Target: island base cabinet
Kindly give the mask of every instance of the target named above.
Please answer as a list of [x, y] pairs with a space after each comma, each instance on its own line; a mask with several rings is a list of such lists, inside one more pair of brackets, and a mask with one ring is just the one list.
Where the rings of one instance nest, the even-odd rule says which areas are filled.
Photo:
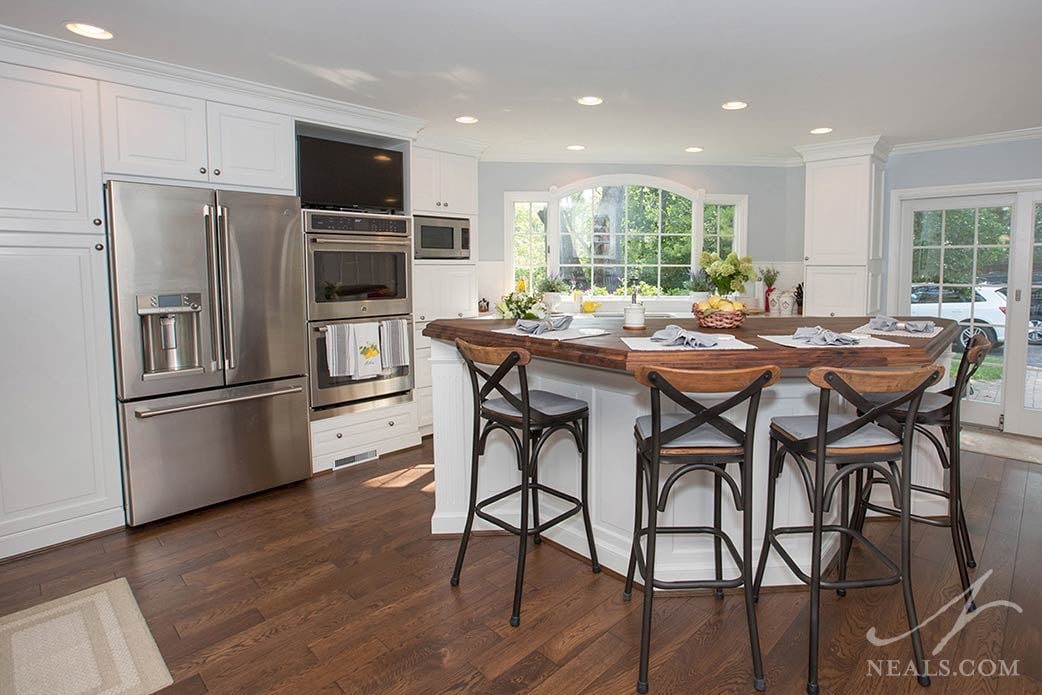
[[0, 369], [5, 395], [0, 404], [0, 441], [4, 442], [0, 465], [0, 559], [120, 526], [124, 523], [115, 405], [113, 363], [104, 236], [50, 234], [0, 234], [0, 292], [9, 299], [0, 306], [0, 324], [6, 328], [0, 346]]

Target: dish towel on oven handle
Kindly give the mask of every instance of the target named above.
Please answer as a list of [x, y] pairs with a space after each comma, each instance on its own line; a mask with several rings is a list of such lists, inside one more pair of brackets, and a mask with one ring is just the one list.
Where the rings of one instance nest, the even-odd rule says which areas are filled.
[[408, 322], [404, 319], [390, 319], [381, 321], [379, 325], [380, 337], [381, 364], [384, 370], [409, 366], [409, 343], [407, 334], [408, 328]]
[[355, 353], [353, 346], [353, 332], [349, 323], [338, 323], [325, 325], [325, 345], [327, 366], [330, 377], [349, 377], [354, 376], [357, 366], [357, 361], [354, 357]]
[[379, 376], [383, 370], [381, 357], [380, 338], [380, 324], [376, 322], [350, 323], [353, 336], [352, 342], [353, 356], [357, 365], [352, 376], [357, 379], [364, 379]]

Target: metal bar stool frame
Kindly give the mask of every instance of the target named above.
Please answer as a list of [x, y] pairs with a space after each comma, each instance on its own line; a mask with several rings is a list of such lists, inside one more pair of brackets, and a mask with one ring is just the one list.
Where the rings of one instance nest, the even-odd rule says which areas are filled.
[[[648, 692], [651, 626], [654, 589], [692, 589], [713, 588], [718, 598], [722, 598], [724, 588], [744, 587], [747, 620], [753, 663], [754, 687], [761, 692], [766, 688], [753, 597], [752, 533], [753, 445], [756, 419], [763, 390], [777, 381], [781, 371], [776, 365], [734, 370], [704, 371], [641, 367], [635, 371], [636, 380], [650, 388], [652, 435], [643, 437], [637, 425], [633, 431], [637, 442], [634, 534], [623, 597], [630, 600], [637, 568], [645, 582], [640, 659], [637, 692]], [[708, 534], [714, 538], [715, 580], [659, 580], [654, 577], [656, 542], [658, 534]], [[669, 492], [681, 477], [695, 471], [706, 471], [714, 475], [714, 526], [658, 526], [657, 513], [665, 511]], [[721, 528], [722, 484], [730, 489], [737, 510], [743, 513], [743, 552], [739, 553], [732, 539]], [[670, 447], [670, 443], [705, 425], [710, 426], [734, 442], [734, 446]], [[662, 393], [691, 415], [687, 420], [662, 430]], [[684, 391], [695, 393], [736, 393], [708, 408], [686, 395]], [[724, 580], [722, 568], [722, 543], [740, 570], [740, 577]], [[748, 406], [744, 431], [722, 416], [745, 402]], [[669, 475], [659, 491], [662, 464], [674, 464], [680, 466]], [[740, 484], [724, 470], [730, 462], [739, 465]], [[648, 507], [648, 525], [643, 527], [645, 493]], [[640, 538], [647, 536], [646, 559], [640, 548]]]
[[[765, 534], [753, 590], [758, 595], [770, 550], [775, 549], [788, 567], [811, 590], [807, 695], [818, 695], [820, 596], [821, 589], [835, 589], [842, 596], [847, 589], [883, 586], [901, 583], [912, 641], [918, 684], [929, 686], [911, 583], [911, 472], [910, 457], [915, 429], [893, 417], [893, 412], [905, 406], [913, 423], [924, 392], [943, 377], [944, 367], [937, 366], [899, 371], [874, 371], [820, 367], [809, 370], [807, 379], [820, 388], [816, 435], [800, 439], [783, 434], [772, 421]], [[851, 474], [867, 470], [879, 474], [890, 488], [894, 507], [900, 510], [901, 557], [899, 567], [857, 529], [852, 528], [849, 503]], [[795, 463], [805, 488], [813, 518], [813, 525], [775, 528], [774, 519], [777, 485], [787, 455]], [[845, 544], [855, 540], [873, 554], [892, 573], [888, 576], [853, 580], [847, 579]], [[873, 423], [892, 433], [899, 442], [888, 447], [879, 445], [856, 448], [830, 447]], [[840, 533], [844, 544], [839, 553], [839, 578], [833, 581], [822, 578], [822, 539], [825, 532]], [[779, 542], [779, 536], [811, 533], [811, 574], [804, 572]], [[829, 430], [830, 397], [833, 390], [858, 410], [858, 416]], [[824, 517], [839, 486], [841, 519], [839, 524], [824, 524]], [[863, 393], [890, 393], [890, 399], [878, 404], [868, 401]], [[836, 464], [836, 472], [826, 478], [825, 464]]]
[[[589, 547], [592, 572], [600, 573], [588, 504], [589, 452], [589, 407], [559, 416], [548, 415], [531, 406], [526, 367], [531, 360], [530, 352], [521, 348], [500, 348], [476, 346], [457, 338], [455, 343], [468, 368], [472, 389], [474, 412], [468, 512], [450, 584], [458, 586], [475, 516], [520, 537], [512, 613], [509, 624], [519, 626], [528, 536], [533, 536], [533, 542], [539, 544], [543, 532], [581, 512]], [[549, 437], [557, 431], [569, 432], [574, 439], [581, 458], [580, 498], [570, 495], [538, 482], [538, 455]], [[515, 447], [521, 483], [480, 501], [477, 499], [479, 462], [490, 434], [497, 430], [505, 432]], [[519, 492], [521, 497], [520, 526], [516, 526], [483, 510], [488, 506]], [[538, 495], [540, 491], [570, 504], [571, 508], [544, 522], [540, 523]], [[520, 413], [517, 418], [487, 409], [486, 404], [494, 392]], [[515, 395], [503, 385], [503, 381], [515, 368], [518, 374], [519, 394]], [[491, 374], [477, 365], [497, 365]], [[529, 500], [531, 496], [533, 524], [529, 525]]]
[[[915, 484], [910, 485], [913, 491], [948, 499], [948, 518], [941, 519], [912, 514], [911, 520], [933, 526], [950, 528], [963, 592], [967, 596], [966, 608], [970, 613], [977, 607], [969, 594], [970, 581], [967, 568], [975, 568], [976, 564], [966, 521], [961, 492], [961, 448], [959, 442], [961, 427], [961, 399], [965, 394], [970, 381], [992, 348], [992, 344], [982, 335], [978, 333], [964, 352], [957, 371], [954, 385], [937, 393], [951, 399], [947, 407], [925, 411], [921, 408], [914, 419], [916, 432], [926, 437], [936, 450], [942, 469], [947, 472], [949, 483], [948, 490]], [[859, 471], [855, 483], [854, 528], [862, 532], [868, 511], [894, 516], [900, 516], [900, 510], [871, 501], [872, 486], [885, 483], [870, 471]], [[943, 441], [927, 428], [932, 425], [941, 427]], [[898, 411], [893, 415], [899, 419], [907, 419], [907, 415]], [[850, 544], [846, 544], [842, 551], [848, 557], [851, 550]]]

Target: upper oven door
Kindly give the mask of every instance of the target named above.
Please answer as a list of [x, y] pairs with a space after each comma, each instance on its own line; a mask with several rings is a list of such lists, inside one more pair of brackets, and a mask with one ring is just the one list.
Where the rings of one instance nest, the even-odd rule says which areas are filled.
[[414, 233], [416, 248], [415, 256], [422, 259], [427, 258], [435, 259], [439, 258], [462, 259], [469, 258], [469, 220], [459, 219], [416, 217], [414, 221]]
[[411, 313], [411, 251], [409, 238], [394, 239], [356, 235], [340, 235], [308, 234], [307, 239], [307, 280], [309, 320], [327, 320]]

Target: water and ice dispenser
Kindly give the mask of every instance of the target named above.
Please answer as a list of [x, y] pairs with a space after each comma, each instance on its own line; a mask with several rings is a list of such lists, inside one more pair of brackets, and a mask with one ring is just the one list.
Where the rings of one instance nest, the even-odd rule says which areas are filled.
[[179, 293], [181, 294], [141, 295], [137, 296], [137, 312], [140, 318], [144, 364], [144, 379], [203, 372], [200, 342], [201, 293]]

